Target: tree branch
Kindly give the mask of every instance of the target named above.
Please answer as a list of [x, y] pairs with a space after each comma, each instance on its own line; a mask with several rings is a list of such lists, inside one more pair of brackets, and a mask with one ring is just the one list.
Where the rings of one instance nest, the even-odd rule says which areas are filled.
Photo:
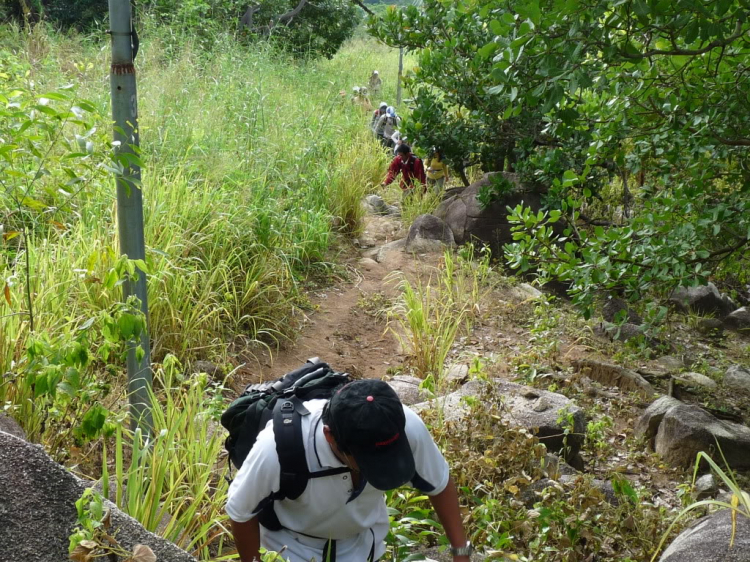
[[269, 24], [258, 28], [253, 28], [253, 19], [255, 14], [261, 9], [261, 5], [255, 5], [249, 6], [247, 10], [240, 20], [240, 27], [246, 27], [252, 32], [259, 33], [266, 36], [270, 35], [274, 28], [280, 24], [285, 26], [289, 25], [302, 10], [309, 0], [300, 0], [295, 8], [270, 20]]
[[655, 49], [637, 54], [630, 54], [620, 50], [619, 54], [625, 58], [639, 60], [646, 58], [650, 58], [657, 55], [680, 56], [695, 56], [704, 54], [718, 47], [725, 47], [746, 33], [742, 28], [741, 22], [737, 21], [734, 33], [725, 39], [716, 39], [703, 48], [694, 50], [682, 49], [663, 50]]
[[361, 8], [369, 15], [374, 16], [374, 12], [369, 9], [362, 1], [358, 0], [352, 0], [353, 3], [357, 5]]

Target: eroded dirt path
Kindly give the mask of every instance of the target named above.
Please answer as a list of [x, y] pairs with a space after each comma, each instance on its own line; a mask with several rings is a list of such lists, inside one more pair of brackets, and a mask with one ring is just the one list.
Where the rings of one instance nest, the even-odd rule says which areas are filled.
[[239, 389], [252, 382], [277, 378], [303, 364], [308, 358], [317, 356], [334, 367], [365, 378], [384, 378], [390, 368], [401, 364], [405, 357], [397, 338], [387, 328], [386, 319], [373, 314], [378, 305], [377, 298], [391, 299], [397, 296], [399, 279], [405, 276], [410, 279], [431, 274], [440, 260], [440, 255], [413, 256], [398, 249], [388, 250], [387, 244], [404, 237], [406, 233], [397, 218], [367, 215], [364, 232], [357, 241], [357, 250], [346, 261], [348, 280], [309, 294], [315, 311], [306, 313], [300, 333], [296, 341], [270, 353], [264, 349], [242, 354], [241, 359], [245, 364], [235, 376], [234, 386]]

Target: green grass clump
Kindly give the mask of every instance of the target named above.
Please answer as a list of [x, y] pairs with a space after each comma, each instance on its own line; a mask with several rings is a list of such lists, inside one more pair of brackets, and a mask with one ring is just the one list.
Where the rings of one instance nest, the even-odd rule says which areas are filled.
[[[302, 301], [298, 282], [329, 258], [329, 249], [336, 234], [356, 235], [362, 227], [361, 197], [381, 181], [386, 161], [367, 129], [368, 115], [347, 101], [351, 85], [364, 83], [372, 69], [380, 69], [387, 95], [395, 95], [396, 53], [369, 40], [356, 39], [331, 60], [297, 62], [261, 43], [248, 47], [229, 35], [215, 37], [210, 51], [145, 19], [137, 61], [147, 261], [151, 274], [149, 282], [150, 328], [156, 359], [172, 351], [183, 359], [225, 356], [227, 342], [238, 336], [271, 344], [294, 335], [296, 310]], [[0, 31], [9, 77], [0, 82], [0, 89], [7, 94], [20, 84], [33, 95], [74, 83], [71, 99], [91, 101], [97, 151], [88, 158], [93, 173], [85, 188], [62, 207], [56, 184], [65, 161], [66, 139], [74, 134], [70, 124], [61, 124], [44, 139], [53, 149], [26, 165], [25, 174], [39, 163], [51, 171], [32, 187], [40, 208], [20, 206], [4, 192], [0, 200], [0, 224], [26, 226], [29, 235], [0, 245], [0, 273], [7, 286], [7, 302], [0, 341], [0, 370], [5, 371], [21, 359], [29, 329], [26, 299], [27, 272], [24, 265], [27, 253], [31, 266], [29, 282], [37, 332], [55, 336], [71, 331], [120, 299], [118, 291], [107, 291], [100, 284], [118, 254], [113, 178], [106, 169], [109, 131], [109, 87], [101, 78], [109, 63], [106, 37], [61, 36], [39, 25], [27, 31], [5, 26]]]

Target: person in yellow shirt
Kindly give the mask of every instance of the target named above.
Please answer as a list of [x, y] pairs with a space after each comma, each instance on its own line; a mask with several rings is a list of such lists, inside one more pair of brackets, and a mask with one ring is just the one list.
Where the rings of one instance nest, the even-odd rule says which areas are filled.
[[430, 152], [428, 158], [425, 163], [426, 165], [426, 171], [427, 183], [436, 195], [440, 195], [444, 188], [445, 184], [448, 179], [448, 169], [446, 163], [443, 163], [441, 151], [437, 148], [433, 148]]

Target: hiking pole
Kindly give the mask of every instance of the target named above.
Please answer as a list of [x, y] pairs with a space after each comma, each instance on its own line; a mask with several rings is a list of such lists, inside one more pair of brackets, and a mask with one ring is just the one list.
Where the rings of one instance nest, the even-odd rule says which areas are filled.
[[[133, 63], [138, 47], [138, 38], [133, 30], [131, 0], [109, 0], [110, 29], [112, 56], [110, 77], [112, 108], [112, 115], [114, 123], [114, 159], [122, 168], [122, 173], [116, 173], [115, 177], [117, 192], [117, 216], [120, 251], [130, 259], [145, 260], [145, 248], [142, 193], [140, 184], [141, 170], [138, 164], [139, 140], [135, 68]], [[149, 393], [152, 382], [150, 352], [146, 273], [139, 268], [137, 272], [137, 280], [128, 276], [123, 285], [123, 295], [126, 302], [132, 296], [137, 298], [146, 321], [138, 342], [134, 337], [128, 342], [127, 357], [128, 389], [132, 430], [140, 428], [144, 435], [150, 436], [153, 425]], [[133, 157], [117, 158], [122, 155], [133, 155]]]

